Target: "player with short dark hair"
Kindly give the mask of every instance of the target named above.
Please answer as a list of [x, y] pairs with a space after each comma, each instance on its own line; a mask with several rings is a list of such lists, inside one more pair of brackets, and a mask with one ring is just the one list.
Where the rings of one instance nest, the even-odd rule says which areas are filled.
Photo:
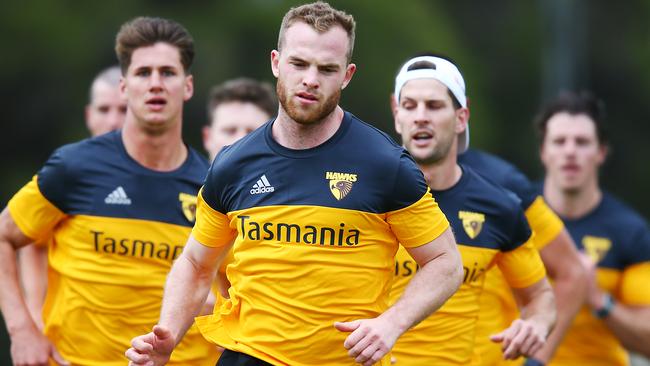
[[277, 113], [278, 104], [272, 86], [268, 83], [246, 78], [238, 78], [227, 81], [212, 88], [209, 94], [207, 108], [209, 124], [203, 127], [202, 133], [204, 147], [210, 156], [213, 161], [218, 152], [225, 146], [230, 145], [259, 127]]
[[[460, 284], [462, 273], [460, 259], [448, 222], [431, 196], [423, 178], [410, 156], [387, 136], [338, 106], [340, 94], [350, 81], [357, 67], [350, 62], [355, 19], [321, 1], [292, 9], [286, 14], [280, 33], [279, 49], [271, 51], [271, 64], [280, 105], [278, 117], [221, 151], [212, 165], [198, 199], [197, 221], [184, 251], [171, 270], [159, 322], [151, 333], [135, 338], [127, 354], [133, 365], [163, 365], [207, 295], [216, 265], [232, 246], [233, 262], [227, 266], [230, 298], [210, 316], [196, 320], [205, 337], [226, 349], [217, 365], [312, 365], [391, 364], [387, 354], [402, 333], [441, 306]], [[422, 267], [400, 299], [389, 309], [388, 301], [395, 254], [400, 241]]]
[[646, 221], [632, 209], [601, 188], [599, 182], [599, 171], [606, 158], [609, 146], [605, 127], [604, 104], [590, 92], [564, 92], [544, 106], [536, 120], [541, 145], [540, 154], [546, 173], [541, 191], [549, 204], [561, 217], [579, 249], [585, 254], [584, 259], [589, 265], [589, 284], [586, 304], [575, 319], [550, 365], [629, 365], [626, 349], [650, 357], [650, 248], [650, 230]]
[[[12, 342], [11, 354], [15, 365], [47, 365], [49, 359], [61, 364], [112, 366], [125, 365], [123, 351], [133, 336], [147, 330], [158, 317], [165, 278], [173, 262], [180, 254], [195, 218], [196, 195], [208, 168], [207, 161], [182, 141], [182, 107], [193, 94], [193, 78], [187, 71], [192, 60], [183, 58], [184, 50], [193, 50], [191, 35], [180, 24], [166, 19], [141, 17], [124, 24], [117, 36], [117, 48], [123, 71], [120, 90], [128, 105], [123, 129], [61, 147], [55, 151], [35, 177], [12, 198], [0, 216], [0, 304]], [[23, 302], [16, 275], [15, 250], [31, 242], [53, 237], [49, 248], [50, 280], [44, 308], [44, 336], [35, 326]], [[192, 329], [172, 357], [171, 365], [213, 365], [218, 355], [214, 346], [204, 341], [197, 329]]]
[[[481, 311], [480, 298], [486, 273], [492, 266], [497, 267], [504, 273], [508, 284], [519, 301], [523, 315], [510, 326], [501, 329], [494, 339], [502, 344], [502, 358], [515, 359], [521, 355], [530, 356], [542, 348], [555, 320], [555, 305], [551, 288], [546, 279], [544, 266], [533, 244], [533, 237], [518, 199], [510, 192], [482, 177], [471, 168], [457, 163], [457, 151], [467, 147], [467, 126], [469, 115], [464, 80], [456, 65], [449, 60], [434, 56], [421, 56], [409, 59], [401, 68], [396, 78], [392, 104], [395, 127], [408, 151], [412, 154], [425, 176], [434, 196], [451, 222], [463, 260], [464, 280], [460, 288], [443, 307], [405, 334], [397, 341], [393, 353], [397, 365], [467, 365], [472, 363], [476, 321]], [[400, 248], [396, 257], [395, 272], [391, 296], [395, 300], [417, 272], [417, 267], [408, 253]]]

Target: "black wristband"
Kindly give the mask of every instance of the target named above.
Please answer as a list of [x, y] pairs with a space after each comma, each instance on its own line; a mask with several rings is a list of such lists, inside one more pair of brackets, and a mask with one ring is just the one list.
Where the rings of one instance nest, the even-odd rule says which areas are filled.
[[595, 317], [599, 319], [603, 319], [607, 317], [609, 315], [615, 304], [614, 300], [610, 294], [606, 293], [603, 296], [603, 306], [599, 309], [594, 310], [593, 313]]
[[523, 366], [544, 366], [546, 365], [542, 362], [536, 359], [532, 358], [527, 358]]

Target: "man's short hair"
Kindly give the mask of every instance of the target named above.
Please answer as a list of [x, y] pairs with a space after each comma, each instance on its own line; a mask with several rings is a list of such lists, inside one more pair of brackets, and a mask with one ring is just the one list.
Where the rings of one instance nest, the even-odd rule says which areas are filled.
[[94, 95], [93, 94], [95, 88], [98, 83], [102, 82], [117, 88], [119, 84], [121, 77], [121, 71], [119, 66], [115, 65], [104, 69], [94, 78], [89, 91], [89, 103], [92, 103]]
[[176, 22], [168, 19], [147, 17], [137, 17], [123, 24], [120, 29], [116, 37], [116, 44], [115, 49], [123, 75], [125, 74], [131, 62], [132, 53], [138, 48], [152, 46], [157, 43], [162, 42], [174, 46], [179, 50], [181, 62], [186, 73], [188, 73], [193, 61], [194, 55], [194, 42], [192, 37], [189, 33], [183, 26]]
[[296, 22], [303, 22], [309, 25], [315, 30], [320, 33], [326, 32], [334, 26], [339, 25], [346, 31], [349, 41], [347, 57], [347, 63], [351, 61], [354, 45], [356, 24], [352, 15], [347, 14], [343, 11], [335, 9], [325, 2], [319, 1], [313, 3], [291, 8], [284, 16], [279, 33], [278, 44], [278, 51], [281, 52], [284, 40], [284, 36], [287, 29]]
[[603, 102], [595, 96], [592, 92], [583, 90], [579, 92], [567, 91], [561, 92], [557, 97], [546, 104], [534, 119], [534, 123], [540, 143], [543, 143], [547, 132], [547, 125], [549, 120], [555, 115], [559, 113], [567, 113], [571, 115], [578, 115], [583, 114], [589, 117], [594, 123], [596, 130], [598, 141], [600, 145], [608, 145], [608, 136], [605, 121], [605, 106]]
[[252, 103], [265, 112], [270, 116], [274, 116], [277, 112], [278, 107], [276, 98], [272, 85], [266, 82], [262, 82], [248, 78], [236, 78], [213, 87], [210, 91], [208, 99], [207, 108], [208, 116], [210, 121], [212, 120], [214, 111], [221, 103], [234, 102]]

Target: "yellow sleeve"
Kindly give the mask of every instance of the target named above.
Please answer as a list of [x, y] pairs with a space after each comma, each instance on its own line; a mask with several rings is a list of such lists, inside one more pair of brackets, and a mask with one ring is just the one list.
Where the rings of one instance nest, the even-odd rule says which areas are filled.
[[559, 235], [564, 227], [562, 220], [552, 210], [546, 203], [542, 197], [538, 196], [526, 210], [525, 215], [532, 230], [535, 234], [534, 245], [539, 250], [543, 249], [548, 244]]
[[197, 198], [196, 221], [191, 233], [192, 237], [204, 245], [211, 247], [221, 247], [230, 244], [236, 235], [236, 231], [230, 228], [229, 223], [230, 222], [227, 216], [211, 208], [204, 200], [202, 196], [202, 188]]
[[619, 293], [617, 297], [624, 303], [630, 305], [650, 305], [650, 287], [647, 282], [650, 278], [650, 262], [642, 262], [630, 266], [625, 269], [622, 274], [622, 279], [620, 280]]
[[31, 181], [21, 188], [11, 199], [8, 204], [8, 209], [14, 221], [23, 234], [37, 242], [43, 242], [47, 243], [53, 229], [59, 221], [65, 217], [65, 214], [45, 198], [38, 187], [37, 180], [37, 176], [34, 176]]
[[513, 288], [524, 288], [534, 284], [546, 276], [545, 268], [538, 251], [533, 245], [532, 239], [513, 250], [499, 253], [497, 257], [497, 264], [508, 284]]
[[407, 207], [387, 213], [387, 221], [398, 240], [406, 248], [421, 246], [432, 241], [442, 234], [449, 226], [449, 222], [432, 196], [428, 188], [427, 191], [420, 200]]

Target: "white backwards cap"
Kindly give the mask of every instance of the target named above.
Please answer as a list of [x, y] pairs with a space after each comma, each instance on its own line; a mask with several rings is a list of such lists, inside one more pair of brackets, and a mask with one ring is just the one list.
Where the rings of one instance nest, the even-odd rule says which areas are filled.
[[[416, 79], [430, 78], [435, 79], [444, 84], [451, 92], [459, 103], [463, 108], [467, 108], [467, 100], [465, 92], [465, 83], [463, 78], [457, 67], [449, 61], [440, 57], [430, 56], [420, 56], [408, 60], [401, 68], [395, 80], [395, 85], [394, 98], [398, 104], [402, 87], [409, 81]], [[458, 137], [458, 154], [465, 152], [469, 145], [469, 125]], [[432, 64], [434, 68], [425, 68], [409, 70], [416, 62], [427, 62]]]

